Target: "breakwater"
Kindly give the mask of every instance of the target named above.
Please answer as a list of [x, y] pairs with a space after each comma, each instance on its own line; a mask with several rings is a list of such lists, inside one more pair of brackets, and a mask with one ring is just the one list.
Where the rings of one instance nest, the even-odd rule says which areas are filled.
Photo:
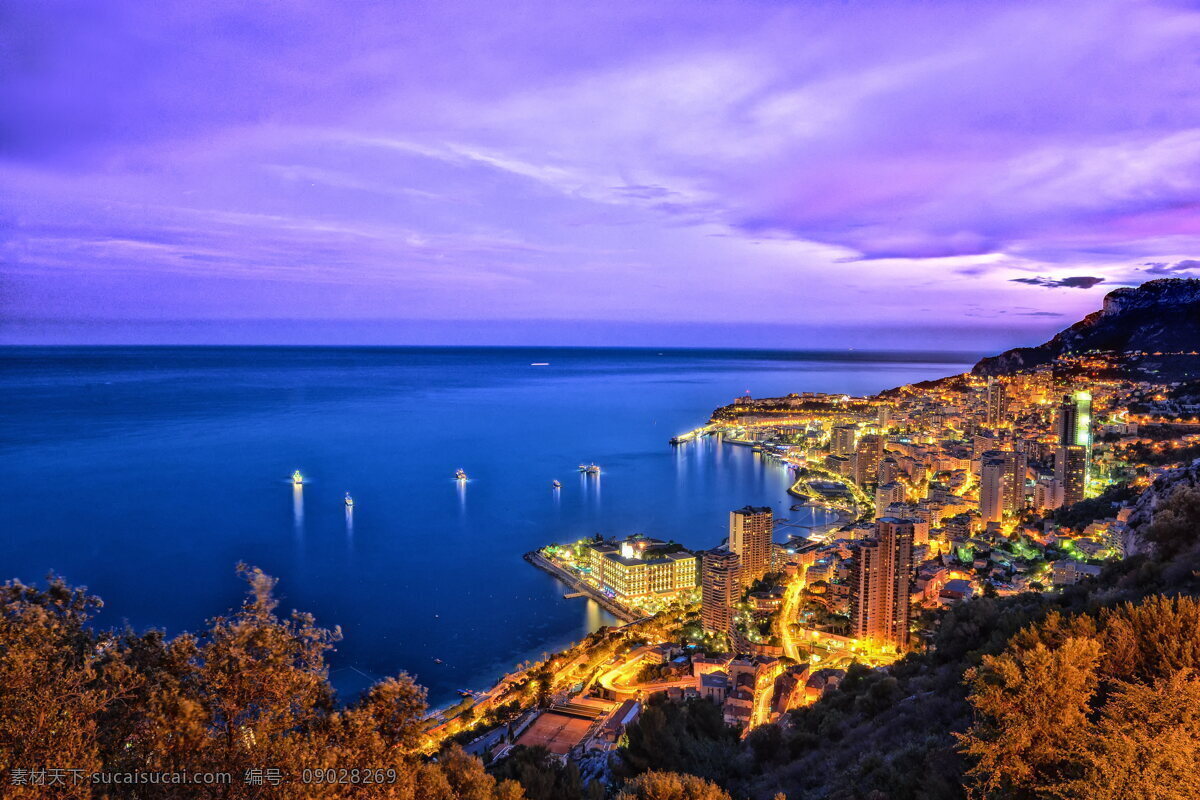
[[525, 560], [548, 573], [565, 584], [577, 593], [595, 601], [604, 609], [626, 623], [635, 621], [639, 616], [616, 602], [602, 592], [588, 584], [543, 556], [537, 551], [531, 551], [524, 555]]

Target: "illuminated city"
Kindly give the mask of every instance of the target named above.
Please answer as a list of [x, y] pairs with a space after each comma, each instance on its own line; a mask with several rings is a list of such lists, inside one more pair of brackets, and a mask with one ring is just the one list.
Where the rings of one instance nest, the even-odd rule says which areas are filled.
[[0, 18], [0, 800], [1197, 800], [1200, 796], [1200, 15], [1198, 0], [1042, 0], [1038, 2], [747, 0], [455, 0], [144, 3], [134, 0], [9, 0]]

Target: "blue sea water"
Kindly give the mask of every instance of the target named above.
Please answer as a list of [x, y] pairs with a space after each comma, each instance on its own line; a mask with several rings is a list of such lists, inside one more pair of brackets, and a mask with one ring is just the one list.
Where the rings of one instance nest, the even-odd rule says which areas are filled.
[[[757, 397], [812, 390], [859, 394], [961, 371], [970, 359], [960, 354], [801, 353], [768, 351], [513, 348], [12, 348], [0, 348], [0, 575], [35, 583], [52, 571], [104, 598], [99, 624], [196, 631], [208, 618], [237, 605], [244, 588], [234, 573], [238, 561], [256, 565], [280, 579], [281, 610], [302, 609], [345, 634], [331, 658], [335, 684], [346, 698], [383, 676], [406, 670], [429, 688], [432, 702], [445, 702], [461, 687], [482, 688], [517, 662], [556, 649], [613, 620], [590, 601], [562, 598], [564, 587], [523, 561], [522, 554], [544, 544], [598, 533], [620, 536], [638, 532], [700, 548], [717, 545], [725, 535], [728, 511], [746, 504], [767, 505], [799, 524], [822, 522], [809, 512], [790, 512], [785, 470], [745, 449], [708, 440], [672, 449], [667, 439], [705, 422], [711, 410], [748, 390]], [[576, 465], [594, 461], [604, 468], [599, 479], [580, 476]], [[300, 491], [287, 478], [298, 468], [308, 477]], [[460, 466], [471, 476], [464, 486], [452, 478]], [[356, 499], [352, 516], [342, 502], [346, 490]]]

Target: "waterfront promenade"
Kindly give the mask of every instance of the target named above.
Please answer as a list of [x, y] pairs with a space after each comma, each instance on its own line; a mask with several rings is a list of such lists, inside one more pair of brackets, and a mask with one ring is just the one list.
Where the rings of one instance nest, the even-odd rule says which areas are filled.
[[595, 601], [604, 609], [626, 623], [634, 622], [641, 616], [618, 603], [596, 588], [591, 586], [568, 571], [555, 564], [536, 551], [532, 551], [525, 554], [524, 558], [532, 564], [550, 574], [565, 584], [574, 591]]

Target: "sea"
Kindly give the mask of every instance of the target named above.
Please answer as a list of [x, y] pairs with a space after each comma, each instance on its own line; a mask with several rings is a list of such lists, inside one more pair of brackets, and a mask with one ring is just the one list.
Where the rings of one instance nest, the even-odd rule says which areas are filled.
[[[41, 584], [51, 572], [103, 598], [96, 626], [195, 632], [240, 603], [246, 588], [235, 570], [243, 562], [277, 577], [281, 612], [305, 611], [344, 635], [329, 657], [332, 681], [344, 702], [383, 677], [406, 671], [427, 687], [433, 705], [455, 700], [459, 689], [484, 689], [519, 662], [554, 651], [615, 620], [590, 600], [563, 598], [566, 587], [523, 560], [523, 554], [548, 543], [639, 533], [698, 549], [716, 546], [727, 536], [728, 511], [748, 504], [772, 506], [791, 535], [830, 521], [820, 510], [792, 511], [785, 468], [745, 448], [709, 439], [672, 447], [669, 438], [705, 423], [713, 410], [741, 395], [772, 396], [805, 390], [860, 394], [963, 371], [975, 359], [972, 354], [557, 348], [309, 347], [0, 347], [0, 578]], [[600, 476], [581, 475], [579, 464], [599, 464]], [[289, 478], [296, 469], [305, 477], [300, 489]]]

